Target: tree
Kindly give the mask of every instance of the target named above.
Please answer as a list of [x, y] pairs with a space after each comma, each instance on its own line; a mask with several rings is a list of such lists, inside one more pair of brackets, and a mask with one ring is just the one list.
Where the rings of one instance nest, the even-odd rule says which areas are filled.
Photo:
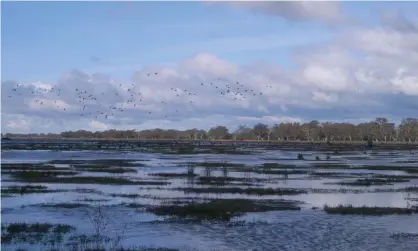
[[213, 139], [223, 139], [228, 136], [229, 132], [229, 130], [224, 126], [215, 126], [217, 127], [212, 127], [208, 132], [208, 136]]
[[258, 141], [259, 140], [263, 140], [267, 137], [269, 133], [269, 129], [267, 125], [261, 123], [257, 123], [259, 124], [254, 125], [252, 132], [256, 135]]

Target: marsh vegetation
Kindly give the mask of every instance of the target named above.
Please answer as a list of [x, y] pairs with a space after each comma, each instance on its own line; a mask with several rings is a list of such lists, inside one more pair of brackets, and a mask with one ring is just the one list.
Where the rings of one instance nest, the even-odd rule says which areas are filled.
[[[399, 217], [400, 221], [417, 222], [418, 188], [418, 154], [409, 151], [387, 152], [382, 151], [322, 152], [278, 151], [260, 147], [243, 149], [231, 145], [216, 150], [206, 147], [178, 148], [171, 146], [169, 154], [164, 147], [137, 151], [104, 150], [99, 154], [94, 151], [2, 151], [2, 177], [3, 233], [5, 247], [28, 249], [32, 244], [64, 251], [77, 245], [82, 251], [101, 246], [107, 250], [112, 247], [127, 248], [132, 246], [134, 250], [160, 250], [161, 239], [157, 233], [180, 236], [170, 240], [168, 247], [174, 250], [198, 250], [200, 245], [215, 246], [222, 250], [229, 246], [226, 242], [214, 243], [201, 240], [197, 243], [190, 243], [181, 231], [186, 231], [193, 236], [203, 236], [207, 228], [215, 228], [208, 233], [214, 239], [218, 231], [229, 231], [236, 236], [230, 242], [245, 249], [240, 243], [251, 246], [250, 240], [252, 226], [273, 234], [272, 240], [280, 237], [271, 228], [280, 222], [293, 222], [308, 231], [316, 218], [331, 225], [335, 222], [334, 217], [372, 217], [380, 219], [382, 225], [389, 224], [388, 215]], [[395, 244], [397, 240], [412, 238], [401, 237], [414, 234], [405, 229], [397, 235], [387, 236], [386, 242]], [[290, 223], [280, 228], [292, 236], [293, 227]], [[355, 218], [355, 222], [366, 229], [371, 223]], [[28, 156], [36, 156], [37, 163], [25, 162]], [[47, 222], [34, 221], [36, 215], [42, 215]], [[96, 225], [105, 225], [111, 236], [102, 229]], [[91, 217], [97, 209], [102, 216]], [[347, 226], [343, 231], [358, 231]], [[17, 214], [24, 223], [15, 222]], [[237, 236], [241, 232], [247, 239]], [[50, 218], [59, 220], [51, 223]]]

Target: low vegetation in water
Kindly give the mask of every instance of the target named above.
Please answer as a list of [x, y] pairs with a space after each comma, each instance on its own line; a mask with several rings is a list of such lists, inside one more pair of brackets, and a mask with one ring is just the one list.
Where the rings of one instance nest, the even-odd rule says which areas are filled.
[[116, 185], [167, 185], [171, 183], [164, 181], [155, 181], [143, 180], [139, 181], [135, 180], [130, 180], [126, 178], [118, 177], [96, 177], [92, 176], [66, 177], [61, 177], [47, 176], [45, 177], [39, 177], [35, 179], [33, 177], [24, 179], [24, 181], [28, 181], [34, 183], [53, 183], [76, 184], [93, 184]]
[[196, 166], [209, 167], [237, 167], [246, 166], [242, 164], [241, 164], [226, 162], [197, 162], [193, 163], [189, 163]]
[[34, 185], [36, 186], [30, 185], [26, 185], [24, 186], [14, 186], [2, 187], [1, 190], [2, 196], [5, 195], [20, 195], [36, 193], [48, 193], [61, 192], [64, 190], [49, 190], [48, 187], [39, 185]]
[[53, 160], [47, 163], [50, 164], [59, 164], [80, 165], [97, 165], [108, 166], [129, 167], [134, 167], [145, 166], [145, 164], [140, 162], [146, 161], [148, 160], [136, 159], [104, 159], [82, 160], [78, 160], [68, 159], [66, 160]]
[[260, 170], [255, 170], [254, 173], [263, 174], [283, 175], [307, 174], [310, 172], [307, 170], [296, 170], [292, 169], [278, 170], [258, 169]]
[[387, 171], [403, 171], [407, 173], [415, 174], [416, 172], [418, 175], [418, 168], [410, 166], [388, 166], [370, 165], [365, 165], [367, 166], [362, 166], [350, 167], [346, 169], [363, 169], [368, 170]]
[[150, 173], [147, 175], [152, 176], [156, 176], [168, 178], [175, 178], [194, 177], [198, 176], [198, 175], [191, 172], [185, 173], [173, 173], [165, 172], [162, 172], [158, 173]]
[[45, 208], [56, 208], [69, 209], [80, 208], [89, 206], [88, 204], [76, 203], [57, 203], [53, 204], [45, 204], [33, 205], [35, 206], [39, 206]]
[[229, 221], [232, 217], [241, 215], [250, 212], [258, 212], [286, 210], [300, 210], [300, 208], [296, 202], [280, 201], [260, 201], [241, 199], [219, 199], [215, 200], [212, 200], [208, 202], [198, 203], [194, 203], [183, 205], [163, 205], [150, 207], [146, 210], [157, 215], [167, 216], [171, 216], [201, 220], [212, 220]]
[[57, 240], [62, 239], [63, 235], [71, 232], [75, 230], [75, 228], [69, 225], [61, 224], [56, 225], [43, 223], [35, 223], [31, 224], [25, 223], [13, 223], [11, 224], [2, 224], [2, 234], [1, 238], [2, 244], [6, 244], [23, 242], [34, 243], [38, 243], [49, 242]]
[[260, 195], [258, 196], [267, 195], [295, 195], [305, 193], [307, 193], [306, 190], [290, 188], [275, 188], [277, 189], [269, 188], [251, 188], [229, 187], [209, 187], [205, 188], [199, 187], [191, 187], [187, 188], [179, 188], [186, 193], [212, 193], [216, 194], [225, 193], [232, 193], [252, 195]]
[[324, 206], [324, 211], [329, 214], [353, 215], [362, 215], [379, 216], [383, 215], [402, 214], [409, 214], [418, 213], [418, 208], [409, 208], [387, 207], [369, 207], [363, 206], [359, 207], [355, 207], [351, 205], [339, 205], [334, 207], [325, 205], [327, 206]]
[[85, 172], [92, 172], [111, 173], [117, 174], [122, 173], [136, 173], [137, 171], [136, 169], [123, 167], [102, 166], [101, 165], [93, 166], [95, 165], [91, 165], [87, 166], [74, 166], [75, 170]]
[[295, 169], [295, 168], [299, 169], [304, 168], [308, 168], [306, 167], [301, 167], [297, 165], [287, 164], [283, 164], [272, 162], [265, 162], [267, 163], [263, 163], [263, 165], [261, 167], [265, 169]]
[[395, 233], [391, 235], [392, 238], [399, 239], [409, 239], [418, 240], [418, 233]]
[[395, 183], [399, 183], [408, 182], [411, 180], [406, 179], [386, 178], [366, 178], [362, 179], [357, 179], [353, 181], [347, 181], [332, 183], [335, 184], [349, 186], [369, 186], [388, 185], [392, 185]]
[[29, 182], [33, 180], [41, 180], [41, 179], [54, 177], [61, 176], [72, 176], [78, 174], [77, 172], [67, 171], [9, 171], [11, 172], [6, 173], [10, 175], [14, 178], [18, 180], [29, 181]]
[[7, 163], [3, 164], [3, 162], [1, 166], [2, 173], [6, 171], [64, 171], [71, 170], [71, 168], [67, 167], [57, 167], [53, 165], [47, 164], [41, 163], [43, 164], [23, 163], [15, 164]]

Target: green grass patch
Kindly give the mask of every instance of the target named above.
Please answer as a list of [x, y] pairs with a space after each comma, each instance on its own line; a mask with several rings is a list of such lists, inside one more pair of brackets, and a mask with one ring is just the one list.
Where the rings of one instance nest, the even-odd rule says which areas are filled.
[[418, 208], [409, 208], [387, 207], [368, 207], [364, 206], [360, 207], [355, 207], [351, 205], [339, 205], [335, 207], [327, 206], [328, 205], [324, 206], [324, 211], [329, 214], [353, 215], [359, 215], [380, 216], [384, 215], [403, 214], [409, 214], [418, 213]]

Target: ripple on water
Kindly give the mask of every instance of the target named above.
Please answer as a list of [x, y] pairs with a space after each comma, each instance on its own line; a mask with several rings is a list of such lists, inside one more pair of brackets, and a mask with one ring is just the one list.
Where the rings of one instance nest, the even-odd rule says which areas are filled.
[[[82, 184], [38, 184], [48, 186], [49, 189], [72, 190], [67, 192], [36, 194], [30, 194], [2, 199], [2, 217], [3, 223], [18, 221], [60, 223], [75, 225], [81, 233], [91, 232], [91, 225], [85, 213], [86, 208], [64, 209], [60, 208], [22, 207], [28, 205], [76, 202], [86, 204], [96, 204], [81, 200], [102, 200], [101, 204], [108, 206], [107, 211], [113, 220], [110, 231], [126, 229], [124, 244], [133, 245], [161, 246], [163, 244], [176, 248], [195, 248], [201, 250], [312, 250], [316, 251], [375, 250], [416, 250], [418, 240], [398, 240], [389, 236], [393, 233], [401, 232], [414, 233], [418, 232], [418, 215], [398, 215], [375, 217], [330, 215], [320, 210], [316, 211], [308, 209], [314, 206], [349, 204], [357, 206], [407, 207], [406, 193], [375, 193], [303, 194], [288, 196], [252, 196], [236, 194], [186, 194], [182, 191], [152, 188], [148, 186]], [[64, 159], [127, 159], [150, 160], [143, 163], [147, 166], [136, 168], [138, 172], [118, 175], [136, 178], [155, 179], [148, 173], [165, 172], [187, 172], [187, 162], [223, 162], [240, 163], [250, 166], [259, 166], [266, 162], [276, 162], [306, 166], [315, 163], [362, 165], [409, 165], [390, 162], [397, 161], [412, 161], [418, 158], [401, 152], [387, 159], [388, 153], [376, 154], [350, 153], [331, 156], [331, 161], [314, 161], [316, 156], [324, 157], [328, 153], [307, 152], [303, 154], [309, 161], [295, 161], [297, 152], [269, 151], [255, 155], [170, 155], [109, 151], [2, 151], [2, 163], [46, 161]], [[291, 212], [287, 211], [258, 213], [253, 213], [234, 219], [235, 223], [243, 220], [244, 224], [219, 223], [155, 223], [164, 218], [119, 205], [123, 203], [154, 204], [159, 202], [144, 196], [159, 197], [166, 199], [182, 197], [272, 199], [287, 199], [306, 202], [301, 211]], [[268, 187], [311, 188], [342, 188], [336, 185], [327, 185], [323, 182], [334, 182], [342, 180], [333, 178], [307, 180], [305, 175], [290, 175], [290, 178], [298, 178], [306, 180], [290, 179], [286, 181], [276, 180], [263, 186]], [[344, 170], [317, 169], [316, 171], [326, 172], [396, 174], [404, 174], [400, 171]], [[186, 179], [169, 179], [173, 187], [186, 187]], [[108, 194], [136, 194], [144, 197], [134, 199], [117, 196], [113, 197]], [[277, 178], [280, 176], [250, 173], [251, 178]], [[246, 173], [230, 171], [228, 175], [232, 177], [249, 177]], [[98, 192], [85, 193], [73, 191], [77, 188], [98, 190]], [[418, 180], [413, 180], [409, 183], [396, 184], [395, 187], [416, 184]], [[194, 172], [201, 175], [205, 169], [197, 167]], [[21, 184], [16, 182], [3, 182], [2, 186]], [[211, 175], [223, 176], [222, 171], [212, 171]]]

